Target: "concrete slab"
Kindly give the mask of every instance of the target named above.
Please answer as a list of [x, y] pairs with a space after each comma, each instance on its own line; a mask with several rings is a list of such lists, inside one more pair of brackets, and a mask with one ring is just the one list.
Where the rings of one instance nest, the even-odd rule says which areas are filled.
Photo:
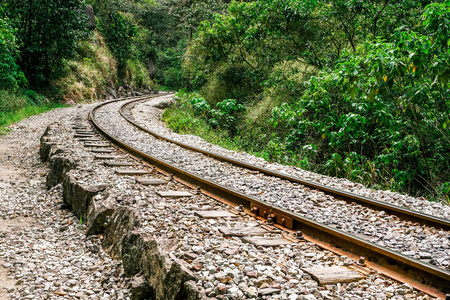
[[241, 239], [245, 242], [253, 244], [256, 246], [270, 247], [279, 247], [277, 246], [292, 244], [292, 242], [288, 240], [281, 237], [256, 237], [258, 236], [251, 237], [245, 236]]
[[112, 145], [108, 144], [92, 143], [85, 143], [84, 146], [87, 147], [109, 147]]
[[110, 149], [92, 149], [91, 152], [96, 153], [111, 153], [115, 151], [111, 149]]
[[161, 179], [143, 179], [141, 178], [136, 180], [137, 182], [143, 185], [156, 185], [167, 184], [168, 182], [168, 181]]
[[79, 138], [79, 141], [88, 142], [97, 142], [101, 141], [101, 139], [93, 137], [89, 137], [91, 138]]
[[121, 175], [144, 175], [149, 174], [149, 172], [145, 170], [135, 170], [129, 169], [131, 170], [115, 170], [116, 174]]
[[96, 133], [94, 131], [86, 130], [76, 130], [76, 133], [79, 134], [87, 134], [92, 135]]
[[307, 268], [301, 269], [308, 274], [321, 285], [333, 284], [338, 283], [347, 283], [360, 280], [365, 278], [365, 276], [357, 271], [344, 266], [331, 266], [333, 267], [317, 268], [319, 267]]
[[114, 161], [110, 162], [105, 162], [104, 165], [107, 166], [113, 167], [126, 166], [136, 166], [137, 164], [132, 162], [120, 161]]
[[95, 154], [94, 159], [105, 160], [109, 160], [118, 159], [122, 158], [120, 156], [104, 155], [96, 155]]
[[224, 210], [216, 211], [218, 210], [212, 210], [210, 211], [194, 211], [194, 215], [207, 219], [223, 218], [230, 217], [237, 217], [239, 216], [228, 211]]
[[247, 227], [241, 228], [233, 227], [235, 228], [222, 227], [224, 228], [219, 228], [219, 231], [225, 235], [223, 236], [234, 236], [238, 237], [249, 236], [259, 236], [268, 233], [268, 231], [260, 227]]
[[95, 136], [95, 134], [74, 134], [74, 138], [91, 138]]
[[188, 192], [182, 191], [158, 191], [157, 194], [163, 197], [169, 197], [173, 198], [184, 197], [190, 197], [194, 195]]

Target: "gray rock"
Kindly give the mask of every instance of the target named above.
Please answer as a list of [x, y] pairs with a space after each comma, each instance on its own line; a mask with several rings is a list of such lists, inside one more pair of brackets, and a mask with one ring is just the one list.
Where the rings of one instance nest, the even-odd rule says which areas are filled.
[[110, 225], [105, 232], [105, 237], [102, 242], [103, 247], [114, 257], [120, 257], [122, 253], [122, 242], [127, 234], [139, 227], [140, 221], [138, 216], [136, 212], [131, 208], [126, 206], [122, 206], [115, 210], [115, 211], [111, 217]]
[[152, 299], [152, 290], [143, 276], [136, 276], [132, 278], [131, 283], [131, 300], [141, 300]]
[[61, 154], [51, 156], [49, 170], [47, 174], [46, 181], [48, 187], [52, 187], [62, 182], [65, 174], [69, 171], [77, 166], [77, 163], [72, 159], [68, 158]]
[[108, 197], [107, 199], [98, 201], [94, 200], [92, 196], [90, 205], [88, 207], [87, 224], [87, 228], [86, 235], [98, 234], [102, 234], [105, 230], [108, 225], [110, 216], [113, 214], [116, 207], [116, 200], [112, 197]]
[[117, 93], [115, 89], [111, 87], [107, 87], [106, 89], [108, 94], [112, 96], [115, 100], [117, 97]]
[[280, 289], [268, 288], [263, 288], [258, 291], [258, 295], [261, 296], [267, 296], [275, 294], [279, 294], [280, 293]]
[[95, 29], [96, 27], [94, 11], [93, 7], [90, 5], [86, 5], [86, 12], [85, 10], [87, 17], [88, 15], [88, 24], [87, 28], [91, 30]]
[[52, 150], [53, 147], [56, 147], [56, 141], [54, 141], [52, 137], [56, 132], [57, 131], [60, 124], [56, 122], [47, 126], [47, 127], [40, 139], [40, 146], [39, 151], [40, 157], [43, 162], [46, 162], [50, 160], [51, 155], [57, 154], [57, 150]]
[[76, 174], [75, 170], [71, 170], [65, 174], [62, 185], [63, 191], [63, 201], [68, 204], [76, 216], [86, 221], [88, 210], [88, 206], [93, 196], [106, 189], [108, 187], [104, 185], [90, 186], [83, 184], [78, 183], [75, 174]]

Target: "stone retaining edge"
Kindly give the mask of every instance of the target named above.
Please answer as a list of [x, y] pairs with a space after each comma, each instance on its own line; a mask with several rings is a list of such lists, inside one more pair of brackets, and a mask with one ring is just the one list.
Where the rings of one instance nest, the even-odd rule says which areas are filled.
[[87, 222], [86, 235], [103, 234], [102, 246], [113, 258], [122, 259], [125, 275], [133, 278], [131, 284], [132, 300], [154, 299], [161, 300], [199, 300], [208, 299], [203, 290], [198, 288], [195, 275], [186, 267], [186, 263], [170, 254], [180, 241], [172, 240], [155, 239], [141, 230], [139, 217], [136, 211], [131, 207], [119, 205], [115, 197], [108, 194], [108, 186], [100, 185], [94, 186], [77, 183], [75, 172], [84, 172], [79, 166], [75, 157], [71, 157], [71, 153], [65, 151], [58, 147], [56, 136], [64, 127], [58, 122], [49, 125], [40, 139], [40, 145], [39, 154], [43, 162], [49, 162], [49, 170], [47, 174], [47, 186], [52, 187], [62, 183], [63, 201], [70, 207], [74, 214]]

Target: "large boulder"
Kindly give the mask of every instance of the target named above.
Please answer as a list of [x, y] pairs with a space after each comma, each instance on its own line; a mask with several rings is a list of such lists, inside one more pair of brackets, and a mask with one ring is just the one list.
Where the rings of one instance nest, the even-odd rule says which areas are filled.
[[107, 87], [106, 90], [109, 95], [114, 99], [118, 98], [117, 97], [117, 93], [115, 89], [111, 87]]
[[119, 206], [110, 218], [110, 221], [105, 231], [105, 236], [102, 242], [103, 248], [115, 258], [120, 258], [122, 255], [122, 242], [126, 235], [130, 232], [140, 227], [140, 220], [138, 214], [131, 208], [127, 206]]
[[[87, 228], [86, 235], [99, 234], [103, 234], [109, 225], [110, 218], [113, 214], [116, 208], [117, 204], [115, 197], [108, 195], [105, 199], [99, 195], [92, 197], [91, 202], [88, 206], [87, 224]], [[100, 196], [100, 200], [96, 198]]]
[[65, 174], [62, 185], [63, 193], [63, 201], [69, 205], [75, 215], [83, 220], [86, 220], [88, 212], [88, 206], [94, 196], [103, 191], [108, 187], [105, 185], [100, 185], [92, 186], [84, 184], [78, 183], [76, 177], [76, 170], [71, 170]]
[[[75, 160], [69, 158], [62, 154], [61, 154], [51, 156], [50, 161], [50, 167], [47, 175], [46, 182], [48, 187], [52, 187], [62, 182], [65, 174], [72, 169], [76, 168], [77, 164]], [[54, 147], [53, 149], [59, 149]], [[50, 149], [50, 155], [52, 152]]]
[[192, 280], [197, 281], [195, 275], [187, 268], [186, 263], [170, 254], [178, 247], [180, 241], [175, 239], [156, 239], [151, 236], [139, 230], [135, 230], [128, 233], [124, 238], [122, 244], [122, 257], [125, 275], [128, 276], [134, 276], [142, 271], [148, 285], [151, 287], [152, 296], [148, 299], [158, 299], [165, 300], [186, 299], [186, 295], [190, 294], [192, 299], [200, 299], [192, 296], [200, 297], [201, 293], [185, 283]]

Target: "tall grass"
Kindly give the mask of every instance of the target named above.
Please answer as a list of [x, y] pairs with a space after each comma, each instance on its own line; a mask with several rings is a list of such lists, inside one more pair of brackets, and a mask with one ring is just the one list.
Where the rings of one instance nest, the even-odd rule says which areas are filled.
[[0, 90], [0, 134], [3, 135], [9, 133], [8, 127], [17, 122], [28, 117], [48, 111], [55, 108], [63, 107], [65, 106], [61, 104], [48, 102], [38, 101], [39, 97], [33, 92], [29, 91], [25, 92], [26, 96], [8, 91]]

